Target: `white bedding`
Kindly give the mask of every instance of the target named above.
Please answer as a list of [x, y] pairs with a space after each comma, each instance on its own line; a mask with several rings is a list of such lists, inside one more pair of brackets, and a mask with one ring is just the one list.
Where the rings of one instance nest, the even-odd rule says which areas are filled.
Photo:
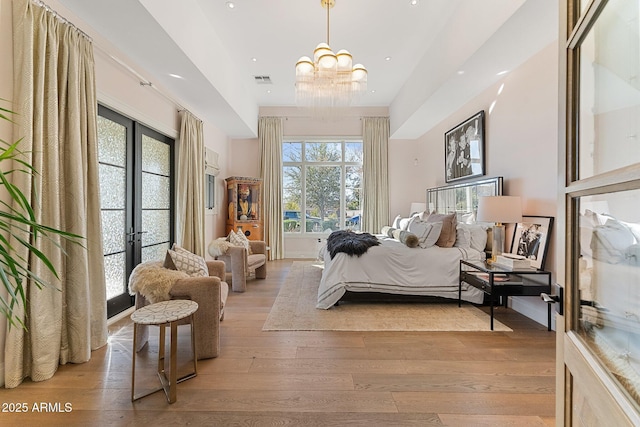
[[[425, 249], [419, 248], [410, 248], [394, 239], [378, 236], [382, 245], [372, 247], [360, 257], [339, 253], [332, 259], [327, 251], [323, 248], [324, 268], [319, 288], [317, 308], [324, 309], [330, 308], [344, 295], [345, 291], [364, 292], [375, 292], [395, 294], [435, 296], [454, 299], [458, 299], [459, 259], [474, 260], [482, 260], [485, 254], [470, 248], [444, 248], [433, 246]], [[474, 303], [483, 303], [483, 292], [463, 283], [462, 299]]]

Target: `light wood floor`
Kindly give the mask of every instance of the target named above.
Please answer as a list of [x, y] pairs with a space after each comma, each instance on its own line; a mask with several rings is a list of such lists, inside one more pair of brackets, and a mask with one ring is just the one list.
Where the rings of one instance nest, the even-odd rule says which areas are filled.
[[[230, 295], [222, 331], [220, 358], [199, 361], [197, 377], [179, 384], [177, 402], [169, 405], [161, 391], [132, 403], [130, 399], [131, 377], [131, 325], [127, 320], [111, 327], [109, 344], [93, 353], [91, 361], [86, 364], [61, 366], [52, 380], [36, 383], [28, 381], [14, 390], [0, 390], [0, 403], [28, 403], [28, 413], [0, 413], [0, 426], [96, 425], [314, 426], [554, 426], [555, 372], [555, 333], [509, 309], [497, 308], [495, 317], [512, 328], [514, 332], [262, 332], [262, 327], [292, 260], [269, 262], [267, 280], [249, 280], [247, 293]], [[62, 412], [68, 402], [72, 412], [38, 413], [32, 409], [41, 402], [58, 404]]]

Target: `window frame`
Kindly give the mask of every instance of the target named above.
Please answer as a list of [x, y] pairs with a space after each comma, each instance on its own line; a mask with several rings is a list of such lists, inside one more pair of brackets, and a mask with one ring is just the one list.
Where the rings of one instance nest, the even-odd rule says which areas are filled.
[[[362, 152], [364, 156], [364, 141], [362, 137], [339, 137], [318, 136], [314, 137], [285, 137], [282, 142], [283, 148], [286, 143], [302, 143], [301, 160], [295, 162], [282, 160], [283, 178], [282, 187], [284, 191], [284, 169], [287, 167], [299, 167], [302, 181], [300, 207], [300, 231], [284, 231], [285, 236], [326, 235], [326, 231], [306, 231], [306, 183], [307, 167], [312, 166], [340, 166], [341, 173], [340, 204], [340, 216], [338, 219], [339, 229], [346, 229], [346, 169], [351, 166], [356, 166], [363, 167], [363, 162], [346, 161], [346, 145], [349, 143], [360, 143], [362, 146]], [[330, 161], [322, 162], [306, 160], [306, 149], [307, 145], [313, 143], [339, 143], [341, 146], [341, 161]], [[362, 206], [360, 206], [360, 225], [362, 222]], [[283, 199], [283, 212], [289, 210], [284, 208], [284, 196]]]

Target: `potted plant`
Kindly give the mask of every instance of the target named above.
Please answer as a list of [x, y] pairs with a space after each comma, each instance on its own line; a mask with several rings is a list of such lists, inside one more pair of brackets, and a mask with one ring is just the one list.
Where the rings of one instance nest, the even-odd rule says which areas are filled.
[[[0, 311], [7, 319], [10, 326], [19, 326], [26, 329], [26, 325], [15, 314], [14, 310], [20, 305], [26, 307], [27, 299], [25, 283], [29, 280], [40, 289], [51, 284], [34, 274], [29, 260], [22, 257], [16, 252], [17, 247], [24, 247], [57, 278], [59, 277], [55, 268], [46, 255], [35, 246], [37, 239], [46, 238], [52, 240], [61, 251], [65, 250], [51, 238], [56, 235], [79, 244], [81, 236], [56, 229], [37, 222], [34, 207], [20, 189], [11, 183], [10, 176], [17, 173], [24, 173], [34, 176], [38, 173], [24, 158], [24, 153], [20, 151], [18, 147], [21, 139], [10, 144], [0, 138], [0, 187], [4, 188], [6, 195], [0, 198], [0, 281], [7, 292], [7, 298], [0, 297]], [[10, 117], [15, 114], [13, 111], [0, 107], [0, 120], [12, 121]]]

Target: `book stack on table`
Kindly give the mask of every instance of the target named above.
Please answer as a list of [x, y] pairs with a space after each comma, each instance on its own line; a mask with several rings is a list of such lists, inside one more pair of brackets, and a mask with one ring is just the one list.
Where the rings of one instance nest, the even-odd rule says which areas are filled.
[[514, 269], [531, 268], [530, 260], [522, 256], [511, 254], [505, 253], [496, 257], [495, 265], [510, 269]]

